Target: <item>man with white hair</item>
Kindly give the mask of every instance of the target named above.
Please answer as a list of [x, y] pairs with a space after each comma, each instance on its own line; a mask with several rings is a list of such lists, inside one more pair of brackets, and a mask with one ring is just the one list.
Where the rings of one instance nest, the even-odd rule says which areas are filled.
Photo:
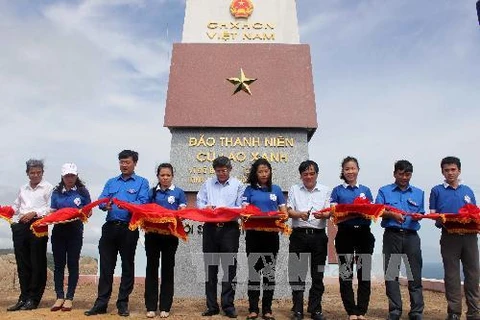
[[26, 172], [30, 182], [22, 186], [12, 207], [15, 211], [11, 228], [17, 269], [21, 292], [17, 303], [7, 308], [7, 311], [28, 310], [36, 309], [43, 295], [46, 284], [47, 276], [47, 260], [46, 255], [48, 236], [37, 237], [30, 229], [32, 223], [50, 212], [50, 202], [53, 186], [48, 182], [43, 180], [44, 164], [42, 160], [31, 159], [26, 162]]

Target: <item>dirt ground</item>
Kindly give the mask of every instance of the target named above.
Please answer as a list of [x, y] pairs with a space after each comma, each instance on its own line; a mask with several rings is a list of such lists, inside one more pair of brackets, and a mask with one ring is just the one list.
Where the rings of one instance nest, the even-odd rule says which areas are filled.
[[[78, 286], [74, 305], [74, 309], [70, 312], [52, 312], [48, 310], [55, 300], [53, 287], [47, 287], [42, 302], [37, 310], [27, 311], [6, 312], [6, 308], [15, 303], [18, 297], [18, 291], [0, 289], [2, 298], [0, 302], [0, 319], [16, 319], [20, 320], [37, 319], [76, 319], [80, 318], [87, 319], [82, 313], [91, 307], [96, 297], [96, 285], [92, 284]], [[205, 301], [201, 298], [186, 299], [182, 298], [175, 298], [169, 319], [228, 319], [220, 315], [209, 318], [201, 317], [200, 313], [205, 310]], [[347, 319], [339, 295], [338, 285], [327, 285], [323, 301], [324, 313], [329, 320]], [[368, 313], [368, 319], [377, 320], [386, 318], [388, 306], [384, 286], [380, 284], [375, 284], [372, 289], [372, 296]], [[446, 302], [443, 293], [429, 292], [424, 292], [425, 300], [425, 312], [424, 319], [445, 319]], [[144, 285], [135, 285], [134, 291], [130, 297], [130, 319], [146, 319], [143, 295]], [[291, 305], [291, 301], [287, 299], [276, 299], [273, 305], [274, 316], [279, 320], [284, 319], [289, 319]], [[107, 315], [89, 317], [93, 320], [123, 319], [116, 314], [115, 299], [111, 299]], [[236, 301], [237, 311], [239, 315], [238, 319], [244, 319], [248, 313], [248, 304], [246, 299]], [[402, 287], [405, 314], [402, 319], [408, 319], [408, 294], [406, 288]], [[117, 294], [118, 288], [114, 286], [113, 297]], [[157, 315], [156, 319], [160, 319]]]

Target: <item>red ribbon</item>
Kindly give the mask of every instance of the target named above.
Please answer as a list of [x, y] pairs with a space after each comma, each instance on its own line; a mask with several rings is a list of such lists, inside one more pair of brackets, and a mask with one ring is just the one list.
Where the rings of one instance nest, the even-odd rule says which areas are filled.
[[[129, 229], [141, 228], [146, 232], [154, 232], [173, 235], [186, 241], [187, 237], [181, 220], [186, 219], [201, 222], [208, 222], [219, 223], [232, 221], [241, 218], [243, 230], [257, 230], [277, 232], [288, 234], [292, 231], [285, 222], [289, 219], [287, 215], [283, 215], [276, 211], [270, 212], [263, 212], [257, 207], [250, 205], [245, 208], [229, 208], [201, 209], [189, 208], [182, 210], [170, 210], [155, 204], [148, 204], [136, 205], [116, 199], [103, 198], [86, 205], [82, 209], [68, 208], [60, 209], [34, 222], [31, 226], [32, 231], [38, 236], [46, 236], [48, 232], [48, 225], [68, 222], [79, 219], [85, 223], [91, 215], [93, 208], [101, 204], [111, 201], [121, 208], [128, 210], [131, 214]], [[440, 217], [449, 233], [480, 233], [480, 208], [472, 204], [467, 204], [460, 209], [458, 213], [427, 214], [407, 213], [391, 206], [378, 204], [371, 204], [368, 199], [358, 197], [352, 204], [338, 204], [333, 207], [320, 210], [315, 213], [320, 213], [333, 211], [333, 221], [338, 224], [354, 216], [376, 221], [387, 210], [404, 215], [410, 215], [414, 220], [427, 219], [436, 220]], [[0, 217], [11, 223], [14, 212], [13, 208], [8, 206], [0, 207]]]
[[429, 219], [436, 220], [441, 219], [444, 226], [448, 233], [455, 233], [459, 234], [468, 233], [480, 233], [480, 209], [476, 205], [470, 204], [466, 204], [460, 208], [458, 213], [432, 213], [424, 215], [418, 214], [410, 214], [414, 220]]
[[0, 206], [0, 218], [2, 218], [10, 223], [11, 223], [11, 220], [15, 212], [11, 206], [3, 206], [5, 207]]
[[204, 209], [188, 208], [181, 210], [171, 210], [154, 203], [149, 204], [137, 205], [122, 201], [114, 198], [113, 201], [118, 207], [128, 210], [131, 214], [131, 218], [129, 228], [133, 230], [140, 228], [147, 232], [154, 232], [162, 234], [171, 234], [183, 240], [187, 240], [187, 236], [184, 230], [182, 220], [186, 219], [200, 222], [223, 223], [236, 220], [242, 217], [242, 228], [246, 230], [250, 229], [276, 232], [289, 233], [290, 229], [284, 222], [289, 218], [281, 215], [277, 212], [263, 212], [255, 206], [250, 205], [243, 209], [239, 208], [232, 208], [220, 207], [213, 209]]
[[80, 209], [74, 208], [63, 208], [55, 211], [34, 222], [30, 227], [34, 234], [39, 237], [48, 235], [48, 225], [55, 224], [61, 224], [70, 222], [78, 219], [85, 223], [92, 214], [92, 209], [97, 206], [103, 203], [107, 203], [109, 200], [108, 198], [104, 198], [93, 202], [87, 205]]
[[407, 213], [391, 206], [378, 204], [371, 204], [367, 199], [357, 197], [352, 204], [339, 204], [330, 209], [331, 208], [324, 209], [318, 212], [326, 212], [333, 211], [333, 219], [336, 224], [347, 220], [352, 217], [360, 217], [376, 221], [386, 210], [404, 215], [410, 215], [414, 220], [429, 219], [436, 220], [440, 218], [449, 233], [480, 233], [480, 208], [472, 204], [467, 204], [460, 208], [458, 213], [444, 213], [440, 214], [436, 213], [431, 214]]
[[[352, 217], [359, 217], [375, 221], [382, 215], [386, 208], [384, 205], [372, 204], [369, 200], [365, 198], [357, 197], [352, 204], [338, 204], [333, 207], [333, 220], [335, 224], [337, 224], [345, 221]], [[322, 211], [328, 210], [327, 208]]]

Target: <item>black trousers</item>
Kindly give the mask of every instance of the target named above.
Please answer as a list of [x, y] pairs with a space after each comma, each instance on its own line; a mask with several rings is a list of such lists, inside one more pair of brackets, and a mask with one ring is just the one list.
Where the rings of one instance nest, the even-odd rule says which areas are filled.
[[[51, 241], [54, 263], [54, 277], [55, 291], [58, 299], [65, 299], [73, 300], [79, 277], [79, 262], [80, 254], [83, 243], [83, 233], [84, 227], [82, 221], [77, 220], [63, 224], [57, 224], [53, 227]], [[64, 281], [65, 265], [68, 269], [68, 283], [66, 297], [64, 291]]]
[[224, 276], [222, 280], [221, 293], [221, 303], [222, 309], [226, 312], [230, 312], [235, 310], [234, 303], [236, 282], [237, 260], [237, 256], [239, 245], [240, 228], [237, 222], [230, 222], [222, 224], [210, 223], [205, 223], [203, 227], [203, 247], [206, 278], [205, 288], [207, 309], [219, 311], [219, 306], [217, 300], [218, 268], [221, 264]]
[[[175, 256], [179, 241], [177, 237], [169, 235], [165, 235], [154, 233], [145, 233], [145, 248], [147, 260], [145, 284], [145, 304], [147, 311], [157, 311], [157, 305], [159, 310], [169, 312], [172, 306], [174, 291], [174, 276]], [[161, 255], [161, 279], [160, 294], [159, 296], [158, 275], [160, 253]]]
[[460, 272], [460, 263], [461, 261], [464, 277], [464, 292], [467, 308], [467, 315], [473, 315], [480, 312], [480, 293], [479, 286], [480, 270], [479, 261], [478, 238], [477, 234], [449, 234], [443, 229], [440, 240], [441, 252], [444, 269], [445, 294], [447, 301], [447, 312], [450, 314], [462, 314], [462, 298]]
[[18, 300], [26, 301], [31, 299], [36, 305], [40, 302], [43, 295], [46, 284], [47, 276], [47, 260], [46, 255], [48, 236], [40, 237], [36, 237], [30, 229], [31, 223], [13, 223], [11, 226], [14, 249], [21, 292]]
[[[371, 231], [369, 226], [348, 226], [339, 224], [338, 231], [335, 240], [335, 245], [339, 262], [339, 278], [341, 298], [345, 309], [348, 315], [365, 315], [368, 309], [371, 291], [371, 278], [372, 256], [374, 248], [375, 239]], [[356, 263], [356, 270], [358, 283], [357, 296], [357, 303], [355, 299], [352, 283], [354, 271], [353, 267]]]
[[402, 299], [398, 280], [402, 259], [404, 263], [407, 271], [408, 287], [410, 298], [410, 307], [409, 318], [418, 318], [422, 316], [424, 306], [422, 281], [421, 277], [422, 261], [421, 246], [421, 242], [417, 232], [401, 231], [398, 229], [390, 229], [386, 228], [384, 232], [383, 239], [383, 245], [384, 263], [386, 292], [389, 302], [389, 315], [393, 318], [402, 316]]
[[129, 296], [133, 289], [134, 285], [134, 258], [139, 234], [138, 230], [132, 231], [128, 229], [128, 223], [107, 222], [102, 227], [102, 235], [99, 242], [100, 266], [100, 275], [98, 287], [98, 296], [96, 300], [95, 305], [101, 308], [107, 307], [112, 291], [113, 277], [117, 259], [117, 255], [119, 252], [122, 261], [121, 265], [122, 269], [121, 279], [118, 296], [116, 304], [117, 308], [124, 307], [128, 307]]
[[250, 230], [246, 230], [246, 250], [248, 266], [248, 286], [249, 312], [259, 313], [259, 302], [261, 287], [261, 279], [263, 284], [262, 309], [262, 314], [272, 313], [272, 303], [275, 285], [275, 273], [276, 259], [279, 249], [279, 236], [277, 232], [273, 232]]
[[292, 291], [293, 306], [292, 311], [303, 313], [303, 304], [305, 287], [305, 283], [308, 267], [310, 264], [310, 273], [312, 280], [312, 284], [309, 293], [307, 312], [314, 313], [323, 311], [321, 306], [322, 296], [325, 290], [323, 281], [325, 264], [326, 262], [328, 238], [324, 229], [316, 229], [294, 228], [292, 234], [290, 235], [288, 268], [289, 272], [289, 280]]

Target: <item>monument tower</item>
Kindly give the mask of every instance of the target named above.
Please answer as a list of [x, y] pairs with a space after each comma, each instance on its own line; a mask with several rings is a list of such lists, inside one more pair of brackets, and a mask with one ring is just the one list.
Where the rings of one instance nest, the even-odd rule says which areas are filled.
[[234, 167], [232, 174], [242, 179], [253, 161], [260, 157], [268, 159], [273, 166], [274, 181], [286, 192], [298, 174], [297, 168], [300, 162], [308, 158], [308, 142], [317, 128], [317, 120], [309, 45], [299, 43], [297, 16], [295, 0], [187, 0], [182, 42], [174, 44], [173, 48], [164, 125], [170, 129], [172, 135], [170, 159], [176, 170], [175, 182], [188, 193], [191, 201], [203, 182], [214, 173], [210, 164], [216, 156], [225, 155], [231, 159]]
[[[293, 183], [299, 182], [298, 165], [308, 158], [308, 143], [317, 128], [317, 119], [309, 45], [300, 44], [295, 0], [187, 0], [183, 31], [182, 42], [173, 45], [164, 124], [172, 134], [170, 160], [175, 168], [175, 183], [185, 190], [190, 207], [195, 205], [195, 196], [203, 182], [214, 174], [212, 162], [217, 156], [224, 155], [231, 159], [233, 166], [232, 175], [243, 180], [253, 161], [260, 157], [267, 158], [272, 165], [274, 182], [286, 192]], [[202, 225], [190, 222], [184, 226], [191, 239], [186, 246], [180, 245], [177, 257], [176, 283], [185, 284], [176, 288], [176, 296], [190, 296], [203, 295], [202, 291], [194, 292], [191, 284], [204, 274], [191, 266], [203, 265], [200, 234]], [[286, 285], [276, 288], [276, 296], [288, 296], [291, 289]], [[239, 259], [244, 258], [245, 243], [242, 235], [240, 241]], [[240, 278], [236, 297], [247, 294]], [[281, 246], [285, 252], [286, 241]], [[239, 262], [239, 268], [247, 264]], [[283, 282], [279, 275], [277, 283]], [[236, 276], [242, 278], [240, 270]], [[276, 266], [282, 268], [281, 261]]]

